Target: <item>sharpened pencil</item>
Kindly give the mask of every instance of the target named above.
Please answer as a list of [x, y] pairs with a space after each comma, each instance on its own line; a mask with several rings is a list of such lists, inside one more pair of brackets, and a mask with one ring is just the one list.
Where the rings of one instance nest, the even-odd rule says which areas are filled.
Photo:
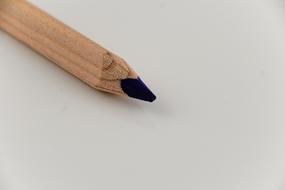
[[142, 81], [136, 73], [123, 59], [82, 35], [34, 5], [25, 0], [0, 0], [0, 28], [18, 40], [22, 42], [40, 54], [44, 56], [65, 70], [72, 74], [92, 87], [107, 92], [119, 95], [123, 95], [142, 100], [152, 102], [157, 98]]

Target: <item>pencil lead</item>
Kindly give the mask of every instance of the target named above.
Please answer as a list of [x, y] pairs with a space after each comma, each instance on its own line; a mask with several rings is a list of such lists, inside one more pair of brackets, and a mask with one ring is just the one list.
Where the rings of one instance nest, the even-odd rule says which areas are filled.
[[146, 101], [153, 102], [156, 98], [156, 97], [144, 83], [140, 78], [134, 79], [128, 78], [122, 80], [121, 83], [122, 90], [130, 97]]

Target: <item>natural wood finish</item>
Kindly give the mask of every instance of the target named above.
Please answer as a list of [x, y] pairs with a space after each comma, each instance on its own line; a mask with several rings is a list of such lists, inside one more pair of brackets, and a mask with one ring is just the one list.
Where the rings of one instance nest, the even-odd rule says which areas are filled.
[[135, 78], [138, 76], [134, 72], [123, 59], [105, 49], [99, 45], [62, 23], [25, 0], [0, 0], [0, 28], [7, 32], [20, 41], [21, 41], [39, 53], [43, 55], [59, 66], [77, 77], [91, 86], [98, 89], [109, 92], [122, 95], [124, 94], [120, 85], [120, 80], [128, 77], [131, 78]]

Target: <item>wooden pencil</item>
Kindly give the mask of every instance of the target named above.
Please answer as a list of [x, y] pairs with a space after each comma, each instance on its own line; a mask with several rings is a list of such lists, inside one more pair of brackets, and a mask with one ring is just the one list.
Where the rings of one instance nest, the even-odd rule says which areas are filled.
[[34, 5], [25, 0], [0, 0], [0, 28], [18, 40], [27, 45], [40, 54], [44, 56], [65, 70], [72, 74], [92, 87], [107, 92], [119, 95], [126, 95], [130, 97], [152, 102], [157, 98], [141, 80], [136, 73], [123, 59], [82, 35]]

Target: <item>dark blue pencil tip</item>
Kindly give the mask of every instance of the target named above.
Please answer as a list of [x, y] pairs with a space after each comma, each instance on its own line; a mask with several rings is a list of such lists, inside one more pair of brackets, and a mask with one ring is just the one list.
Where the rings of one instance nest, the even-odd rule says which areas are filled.
[[134, 79], [127, 78], [122, 80], [121, 83], [122, 90], [130, 97], [146, 101], [152, 102], [157, 98], [143, 82], [140, 78]]

